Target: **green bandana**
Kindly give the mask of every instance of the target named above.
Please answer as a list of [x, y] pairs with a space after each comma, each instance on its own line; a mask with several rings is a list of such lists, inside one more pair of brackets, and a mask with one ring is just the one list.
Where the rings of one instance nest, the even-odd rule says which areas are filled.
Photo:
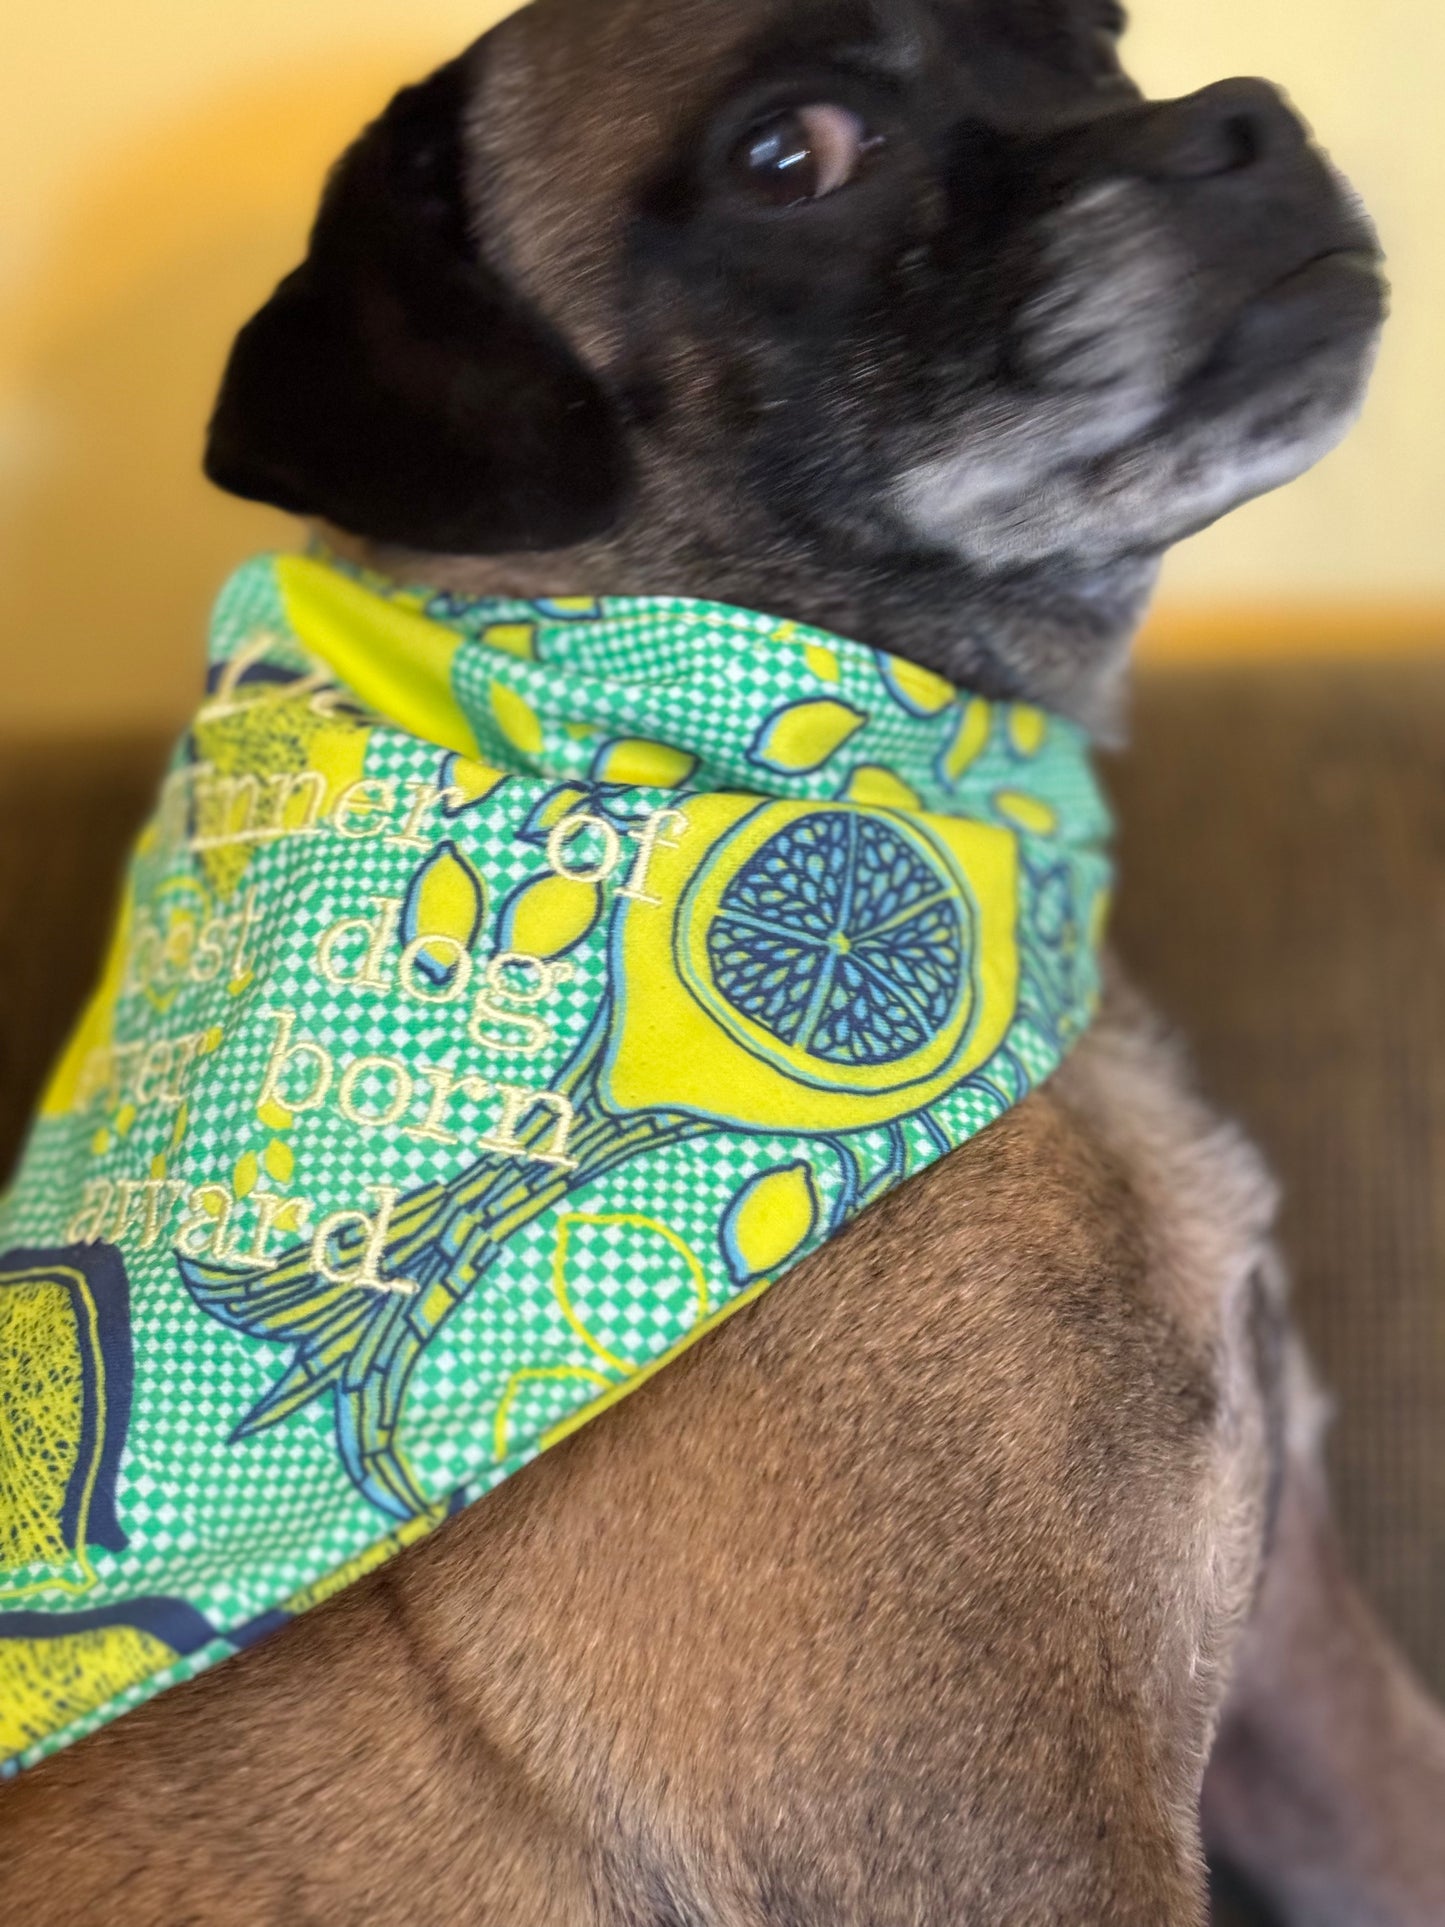
[[615, 1401], [832, 1236], [865, 1205], [972, 1137], [1049, 1075], [1092, 1017], [1108, 881], [1107, 820], [1078, 730], [1027, 706], [991, 706], [906, 663], [793, 623], [706, 603], [657, 599], [484, 602], [407, 592], [312, 558], [253, 561], [231, 581], [217, 609], [208, 692], [136, 851], [102, 983], [51, 1083], [0, 1228], [0, 1772], [17, 1770], [241, 1648], [374, 1567]]

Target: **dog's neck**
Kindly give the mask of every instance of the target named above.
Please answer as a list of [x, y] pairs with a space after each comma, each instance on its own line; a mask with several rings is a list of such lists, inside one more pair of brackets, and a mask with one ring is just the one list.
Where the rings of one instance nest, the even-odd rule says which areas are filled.
[[945, 553], [919, 554], [901, 565], [859, 551], [800, 557], [795, 545], [760, 539], [752, 550], [740, 552], [734, 540], [714, 542], [694, 525], [683, 542], [676, 531], [650, 531], [651, 539], [616, 539], [560, 551], [499, 557], [445, 556], [379, 547], [327, 528], [324, 541], [343, 558], [397, 579], [471, 596], [672, 595], [729, 603], [823, 628], [933, 669], [961, 688], [993, 699], [1029, 701], [1079, 722], [1101, 743], [1117, 742], [1122, 732], [1127, 655], [1158, 575], [1157, 558], [1126, 558], [1095, 570], [1036, 567], [1016, 575], [983, 576]]

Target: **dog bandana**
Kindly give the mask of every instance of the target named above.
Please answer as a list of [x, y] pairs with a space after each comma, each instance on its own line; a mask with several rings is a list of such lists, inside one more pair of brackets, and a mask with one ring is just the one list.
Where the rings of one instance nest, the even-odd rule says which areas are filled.
[[314, 556], [258, 559], [233, 578], [217, 608], [208, 690], [137, 847], [103, 980], [52, 1080], [0, 1224], [0, 1758], [13, 1773], [233, 1653], [372, 1569], [611, 1404], [816, 1249], [865, 1206], [979, 1132], [1049, 1075], [1092, 1017], [1108, 883], [1107, 820], [1079, 730], [1034, 708], [972, 699], [921, 668], [797, 624], [703, 602], [661, 599], [471, 601], [404, 590]]

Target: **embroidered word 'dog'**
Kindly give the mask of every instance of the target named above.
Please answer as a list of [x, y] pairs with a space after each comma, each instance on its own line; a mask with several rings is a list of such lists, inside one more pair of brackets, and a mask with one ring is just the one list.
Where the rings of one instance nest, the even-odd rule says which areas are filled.
[[[423, 1006], [449, 1006], [462, 1000], [471, 988], [477, 969], [476, 959], [461, 939], [442, 933], [425, 933], [399, 948], [399, 934], [404, 913], [403, 898], [378, 896], [372, 900], [372, 915], [338, 919], [320, 938], [315, 955], [316, 969], [327, 983], [342, 990], [398, 991], [405, 999]], [[485, 964], [467, 1030], [474, 1043], [507, 1054], [531, 1056], [548, 1047], [554, 1029], [534, 1012], [574, 975], [571, 963], [551, 962], [522, 953], [505, 951]]]

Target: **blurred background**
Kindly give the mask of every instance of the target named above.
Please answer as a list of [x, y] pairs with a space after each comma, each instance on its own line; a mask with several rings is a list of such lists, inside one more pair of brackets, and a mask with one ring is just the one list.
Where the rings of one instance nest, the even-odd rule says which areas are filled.
[[[208, 600], [233, 560], [292, 535], [284, 521], [210, 492], [197, 470], [201, 434], [231, 334], [299, 256], [325, 166], [402, 81], [424, 72], [509, 10], [508, 0], [131, 0], [50, 0], [10, 11], [0, 98], [0, 581], [4, 612], [0, 729], [6, 736], [169, 728], [187, 709]], [[1238, 514], [1176, 554], [1146, 647], [1153, 656], [1394, 653], [1445, 648], [1445, 432], [1439, 345], [1445, 281], [1438, 212], [1445, 203], [1445, 146], [1439, 138], [1438, 76], [1445, 67], [1445, 9], [1418, 0], [1136, 0], [1131, 65], [1151, 92], [1176, 94], [1231, 73], [1260, 73], [1283, 82], [1375, 210], [1391, 258], [1397, 309], [1366, 418], [1348, 445], [1298, 486]]]

